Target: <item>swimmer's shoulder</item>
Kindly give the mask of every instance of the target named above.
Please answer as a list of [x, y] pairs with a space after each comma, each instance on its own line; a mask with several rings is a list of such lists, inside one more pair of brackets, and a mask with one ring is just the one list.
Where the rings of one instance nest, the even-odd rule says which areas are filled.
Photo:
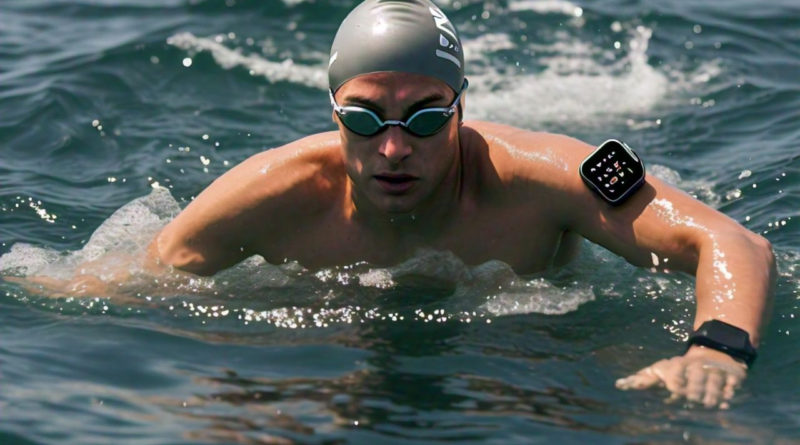
[[274, 199], [280, 196], [286, 197], [283, 201], [304, 204], [304, 208], [299, 210], [313, 211], [317, 204], [324, 206], [330, 203], [330, 195], [337, 193], [345, 181], [346, 176], [340, 153], [340, 138], [337, 132], [327, 132], [311, 135], [285, 145], [262, 152], [253, 156], [237, 166], [238, 172], [253, 189], [258, 191], [253, 198], [258, 201]]
[[337, 167], [343, 174], [343, 167], [337, 166], [336, 147], [338, 139], [334, 134], [323, 133], [304, 138], [286, 145], [257, 154], [240, 163], [217, 179], [198, 196], [171, 222], [166, 226], [157, 238], [159, 253], [162, 261], [184, 270], [205, 275], [214, 273], [263, 250], [263, 246], [270, 244], [270, 239], [279, 239], [296, 230], [330, 208], [343, 180], [337, 177]]
[[517, 189], [521, 192], [555, 190], [574, 185], [575, 179], [579, 180], [578, 169], [581, 161], [595, 149], [580, 140], [561, 134], [531, 131], [507, 125], [483, 121], [466, 121], [464, 126], [469, 128], [466, 132], [471, 138], [470, 148], [476, 148], [472, 162], [482, 174], [484, 183], [492, 183], [488, 177], [497, 178], [494, 182], [506, 192]]

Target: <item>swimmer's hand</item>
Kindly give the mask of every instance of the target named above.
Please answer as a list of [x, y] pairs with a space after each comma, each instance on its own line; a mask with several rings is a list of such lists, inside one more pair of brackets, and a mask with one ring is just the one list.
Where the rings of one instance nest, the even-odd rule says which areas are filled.
[[132, 281], [131, 266], [136, 265], [136, 269], [144, 271], [154, 278], [162, 278], [164, 268], [158, 265], [152, 256], [145, 256], [143, 260], [136, 256], [122, 253], [108, 253], [93, 261], [82, 263], [75, 268], [74, 277], [67, 279], [60, 279], [45, 275], [24, 277], [2, 276], [3, 281], [16, 284], [32, 295], [54, 298], [83, 297], [112, 297], [124, 299], [133, 287], [126, 285]]
[[114, 294], [114, 288], [130, 279], [131, 275], [126, 266], [132, 261], [131, 257], [123, 254], [108, 254], [98, 260], [81, 264], [76, 270], [76, 276], [70, 280], [59, 279], [48, 276], [34, 276], [24, 277], [2, 276], [3, 280], [19, 285], [30, 294], [55, 298], [90, 296], [108, 296]]
[[44, 276], [19, 277], [7, 276], [2, 277], [5, 281], [19, 285], [26, 291], [31, 294], [56, 298], [64, 298], [72, 296], [101, 296], [109, 294], [109, 287], [107, 283], [92, 275], [82, 275], [69, 280], [62, 280]]
[[700, 346], [693, 346], [685, 355], [659, 361], [626, 378], [617, 380], [616, 387], [622, 390], [634, 389], [638, 390], [656, 387], [665, 387], [672, 394], [664, 401], [669, 403], [684, 399], [689, 402], [699, 403], [708, 408], [718, 407], [724, 409], [729, 408], [729, 402], [746, 377], [747, 365], [722, 352]]

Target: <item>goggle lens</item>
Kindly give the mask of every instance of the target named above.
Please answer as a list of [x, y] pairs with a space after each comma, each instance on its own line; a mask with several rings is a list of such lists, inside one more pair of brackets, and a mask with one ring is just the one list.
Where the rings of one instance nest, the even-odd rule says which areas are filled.
[[371, 136], [377, 134], [382, 128], [371, 115], [365, 112], [352, 111], [348, 111], [343, 113], [337, 113], [343, 124], [351, 131], [362, 136]]
[[433, 112], [427, 112], [418, 114], [417, 116], [408, 123], [407, 129], [413, 134], [420, 136], [430, 136], [440, 131], [454, 114], [450, 113], [446, 113], [435, 111]]

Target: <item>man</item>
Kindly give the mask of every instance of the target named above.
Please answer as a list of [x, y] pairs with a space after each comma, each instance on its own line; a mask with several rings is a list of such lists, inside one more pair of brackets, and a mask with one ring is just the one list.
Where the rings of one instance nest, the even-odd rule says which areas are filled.
[[[336, 132], [318, 134], [251, 157], [215, 181], [156, 237], [149, 251], [162, 264], [200, 275], [211, 275], [257, 253], [273, 264], [293, 259], [310, 269], [365, 261], [377, 265], [395, 265], [423, 247], [451, 251], [470, 265], [501, 259], [522, 275], [565, 264], [579, 254], [582, 238], [595, 242], [638, 266], [665, 265], [697, 276], [697, 309], [695, 329], [707, 320], [720, 319], [746, 332], [755, 348], [768, 313], [776, 274], [774, 257], [769, 242], [722, 214], [652, 177], [621, 206], [612, 207], [587, 188], [578, 174], [580, 164], [596, 148], [566, 136], [525, 131], [496, 123], [462, 120], [468, 83], [464, 77], [464, 58], [458, 33], [442, 12], [427, 0], [367, 0], [356, 8], [341, 25], [331, 49], [329, 76]], [[726, 402], [745, 377], [747, 365], [724, 352], [694, 345], [684, 355], [662, 361], [616, 383], [623, 390], [665, 385], [673, 395], [711, 407]]]

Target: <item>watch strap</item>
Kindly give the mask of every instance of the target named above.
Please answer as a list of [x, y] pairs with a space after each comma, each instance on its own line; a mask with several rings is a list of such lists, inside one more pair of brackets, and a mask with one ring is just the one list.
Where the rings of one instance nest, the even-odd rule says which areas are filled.
[[698, 345], [703, 346], [723, 352], [735, 358], [742, 360], [751, 368], [757, 356], [757, 352], [750, 342], [749, 337], [749, 333], [737, 327], [719, 320], [711, 320], [702, 324], [699, 329], [690, 334], [687, 344], [687, 350], [694, 345]]

